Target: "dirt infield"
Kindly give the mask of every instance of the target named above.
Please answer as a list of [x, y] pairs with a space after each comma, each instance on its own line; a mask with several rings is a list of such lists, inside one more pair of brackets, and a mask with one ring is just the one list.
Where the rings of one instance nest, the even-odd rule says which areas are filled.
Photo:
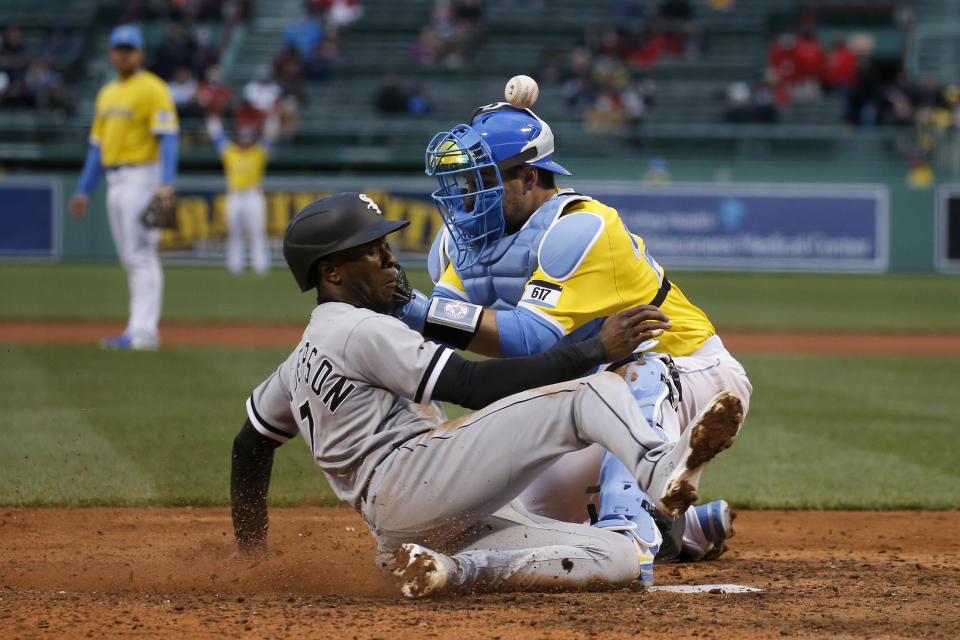
[[[922, 355], [944, 357], [960, 357], [960, 333], [930, 334], [909, 334], [909, 340], [903, 340], [903, 334], [736, 331], [724, 330], [721, 335], [727, 348], [736, 353], [781, 353], [847, 355]], [[186, 324], [168, 323], [161, 326], [160, 332], [163, 343], [169, 345], [207, 344], [212, 345], [283, 346], [292, 348], [299, 340], [303, 330], [303, 325], [251, 324]], [[0, 342], [67, 343], [85, 343], [96, 344], [102, 337], [121, 333], [123, 325], [105, 323], [24, 321], [0, 321]]]
[[277, 555], [256, 566], [229, 557], [233, 548], [228, 509], [174, 508], [0, 509], [0, 638], [398, 638], [617, 638], [652, 637], [732, 640], [787, 637], [956, 639], [960, 634], [960, 512], [910, 513], [745, 511], [740, 514], [730, 552], [713, 563], [658, 565], [657, 578], [660, 585], [739, 584], [762, 588], [762, 592], [738, 594], [615, 591], [603, 593], [489, 595], [419, 601], [402, 600], [391, 578], [373, 565], [374, 542], [360, 518], [349, 508], [272, 509], [271, 541]]
[[[374, 542], [361, 519], [351, 509], [310, 507], [271, 510], [271, 558], [256, 565], [236, 559], [228, 508], [31, 509], [0, 507], [0, 639], [70, 638], [260, 638], [415, 639], [424, 638], [545, 639], [661, 637], [675, 639], [747, 640], [776, 638], [957, 639], [960, 633], [960, 512], [741, 512], [730, 551], [715, 562], [657, 565], [657, 586], [738, 584], [763, 590], [742, 594], [647, 592], [625, 589], [594, 593], [504, 594], [408, 601], [401, 598], [392, 578], [374, 566]], [[908, 354], [960, 357], [960, 335], [913, 335], [908, 342], [891, 335], [844, 335], [723, 332], [725, 343], [736, 353]], [[291, 346], [300, 338], [300, 326], [166, 324], [161, 328], [164, 344]], [[92, 323], [0, 322], [0, 342], [93, 343], [123, 327]]]

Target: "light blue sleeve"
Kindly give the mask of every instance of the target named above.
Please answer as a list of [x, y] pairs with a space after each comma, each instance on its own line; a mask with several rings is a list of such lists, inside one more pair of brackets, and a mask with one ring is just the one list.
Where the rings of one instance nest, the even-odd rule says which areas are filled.
[[211, 141], [212, 141], [217, 153], [222, 155], [225, 147], [227, 143], [227, 139], [225, 135], [221, 129], [221, 132], [211, 137]]
[[543, 353], [555, 345], [563, 337], [556, 329], [540, 319], [531, 312], [520, 307], [507, 311], [497, 311], [496, 317], [500, 341], [500, 356], [505, 357], [510, 357], [532, 355]]
[[103, 168], [101, 158], [101, 150], [99, 146], [91, 144], [88, 151], [81, 176], [77, 186], [76, 193], [89, 196], [97, 187], [103, 175]]
[[179, 138], [176, 133], [158, 135], [160, 145], [161, 167], [161, 183], [172, 185], [176, 182], [179, 143]]

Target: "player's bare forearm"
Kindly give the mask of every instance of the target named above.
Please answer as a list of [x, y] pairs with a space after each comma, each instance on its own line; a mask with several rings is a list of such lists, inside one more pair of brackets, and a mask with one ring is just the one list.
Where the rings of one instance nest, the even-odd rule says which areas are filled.
[[234, 440], [231, 469], [231, 501], [234, 530], [239, 552], [243, 555], [256, 555], [265, 552], [268, 525], [267, 498], [274, 454], [277, 443], [259, 434], [248, 420]]
[[468, 350], [479, 354], [491, 357], [500, 357], [500, 340], [499, 331], [496, 319], [497, 312], [490, 309], [486, 309], [480, 321], [478, 330], [471, 341], [468, 346]]

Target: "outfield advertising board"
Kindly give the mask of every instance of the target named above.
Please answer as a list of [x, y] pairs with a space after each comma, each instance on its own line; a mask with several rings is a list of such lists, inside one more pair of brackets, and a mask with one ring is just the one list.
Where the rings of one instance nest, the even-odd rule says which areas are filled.
[[839, 187], [835, 186], [803, 185], [687, 184], [644, 186], [595, 183], [581, 190], [617, 209], [627, 227], [645, 240], [649, 251], [664, 265], [673, 268], [710, 269], [881, 272], [888, 268], [888, 197], [885, 187], [869, 186]]
[[938, 187], [936, 202], [936, 227], [935, 231], [936, 245], [936, 264], [939, 271], [949, 273], [960, 273], [960, 184], [951, 184]]
[[[888, 195], [885, 187], [867, 186], [700, 184], [691, 183], [648, 186], [632, 183], [597, 182], [577, 184], [579, 190], [617, 209], [629, 229], [644, 238], [651, 253], [668, 268], [707, 269], [881, 272], [888, 268]], [[434, 183], [421, 179], [343, 179], [315, 181], [282, 178], [266, 181], [267, 223], [274, 259], [281, 263], [280, 248], [282, 234], [293, 214], [316, 198], [339, 190], [366, 191], [380, 204], [388, 218], [409, 220], [411, 224], [392, 238], [392, 244], [410, 260], [420, 259], [443, 224], [429, 196]], [[167, 260], [204, 262], [222, 260], [226, 235], [225, 200], [221, 181], [212, 179], [185, 179], [179, 188], [179, 230], [164, 232], [161, 248]]]
[[0, 180], [0, 258], [8, 260], [58, 260], [61, 255], [61, 183], [58, 178], [36, 177], [18, 177]]

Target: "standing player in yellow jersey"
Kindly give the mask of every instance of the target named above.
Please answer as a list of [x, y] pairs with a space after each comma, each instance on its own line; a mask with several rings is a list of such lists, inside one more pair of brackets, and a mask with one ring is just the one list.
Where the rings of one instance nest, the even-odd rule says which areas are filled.
[[166, 83], [152, 73], [141, 69], [143, 58], [143, 34], [136, 25], [121, 25], [114, 29], [110, 38], [110, 59], [118, 76], [101, 89], [97, 96], [88, 154], [76, 192], [70, 202], [71, 214], [78, 219], [86, 218], [89, 198], [105, 172], [107, 183], [107, 211], [111, 232], [120, 261], [127, 273], [130, 302], [128, 324], [122, 334], [104, 339], [101, 344], [106, 348], [123, 349], [155, 349], [158, 344], [158, 324], [162, 306], [163, 274], [157, 248], [161, 230], [147, 226], [142, 219], [142, 214], [155, 194], [168, 206], [172, 205], [179, 143], [177, 114]]
[[[742, 399], [745, 415], [752, 388], [741, 365], [727, 352], [705, 313], [691, 303], [646, 249], [643, 239], [629, 232], [615, 210], [588, 196], [556, 187], [554, 174], [571, 175], [553, 159], [554, 143], [550, 126], [529, 110], [499, 103], [479, 108], [469, 123], [437, 134], [427, 147], [427, 173], [438, 178], [440, 186], [432, 195], [446, 224], [432, 246], [428, 265], [436, 285], [431, 300], [419, 293], [403, 310], [402, 320], [417, 329], [440, 297], [486, 306], [478, 331], [468, 345], [456, 345], [494, 357], [534, 354], [593, 335], [606, 317], [638, 304], [655, 304], [668, 316], [672, 326], [658, 338], [661, 357], [647, 356], [626, 368], [626, 378], [647, 417], [661, 428], [664, 438], [673, 441], [719, 391], [733, 391]], [[620, 492], [616, 487], [632, 482], [619, 472], [617, 460], [595, 447], [563, 457], [520, 497], [529, 510], [558, 519], [577, 521], [585, 519], [592, 498], [600, 526], [633, 526], [656, 554], [660, 538], [642, 509], [643, 493]], [[724, 500], [688, 510], [683, 548], [692, 559], [719, 555], [725, 548], [724, 539], [732, 534], [732, 514]], [[668, 523], [675, 553], [678, 523]], [[599, 495], [588, 493], [599, 484]]]
[[251, 267], [256, 274], [264, 274], [269, 270], [270, 260], [266, 228], [266, 202], [262, 187], [263, 177], [271, 148], [279, 130], [279, 121], [275, 113], [271, 113], [264, 125], [263, 135], [257, 140], [255, 131], [244, 127], [237, 132], [237, 143], [232, 143], [227, 139], [220, 119], [214, 115], [207, 118], [207, 131], [222, 160], [228, 189], [226, 204], [226, 220], [228, 231], [226, 256], [227, 268], [231, 273], [240, 274], [244, 268], [244, 232], [249, 241]]

